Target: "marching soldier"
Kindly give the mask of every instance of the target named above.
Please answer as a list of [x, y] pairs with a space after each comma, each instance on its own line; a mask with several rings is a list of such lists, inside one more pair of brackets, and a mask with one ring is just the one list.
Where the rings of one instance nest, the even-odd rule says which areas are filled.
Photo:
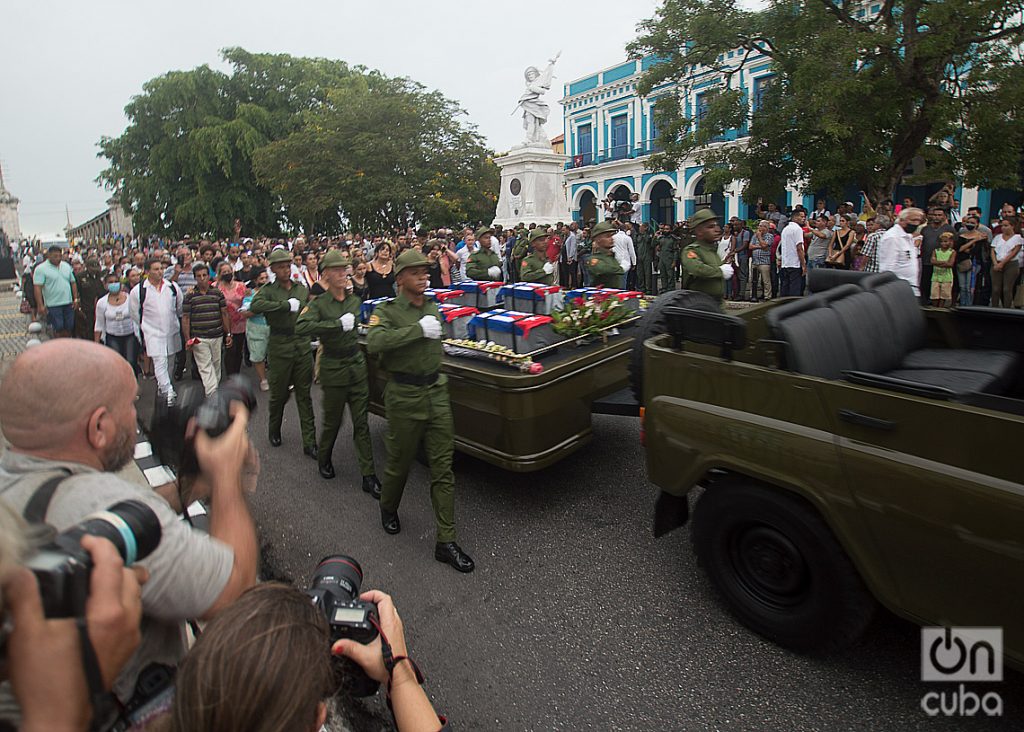
[[270, 366], [268, 377], [269, 389], [268, 427], [270, 445], [281, 446], [281, 429], [284, 407], [289, 398], [289, 387], [293, 387], [300, 421], [304, 453], [317, 460], [314, 414], [310, 394], [312, 367], [309, 339], [295, 334], [295, 323], [300, 309], [308, 301], [308, 290], [302, 285], [291, 280], [292, 258], [286, 250], [278, 249], [271, 254], [268, 261], [276, 280], [261, 288], [253, 298], [250, 308], [254, 314], [265, 314], [270, 331], [267, 353]]
[[653, 293], [654, 289], [652, 280], [654, 246], [649, 224], [643, 223], [634, 237], [634, 241], [637, 258], [637, 289], [647, 294]]
[[546, 285], [552, 285], [554, 281], [554, 264], [549, 261], [546, 254], [550, 239], [552, 235], [547, 229], [539, 227], [529, 235], [529, 245], [533, 250], [530, 255], [523, 259], [518, 279], [523, 282], [540, 283]]
[[677, 285], [676, 272], [676, 265], [679, 255], [679, 240], [671, 231], [669, 225], [662, 224], [658, 235], [655, 239], [655, 244], [658, 255], [659, 267], [661, 278], [661, 292], [665, 292], [675, 290]]
[[612, 253], [614, 245], [615, 226], [609, 222], [601, 222], [594, 227], [591, 233], [591, 238], [593, 250], [585, 259], [591, 285], [597, 287], [618, 288], [622, 283], [624, 273], [621, 265]]
[[388, 456], [380, 501], [382, 526], [388, 534], [398, 534], [401, 529], [398, 513], [410, 466], [422, 441], [430, 471], [430, 487], [436, 525], [435, 559], [451, 565], [460, 572], [473, 572], [475, 562], [457, 545], [454, 518], [454, 477], [452, 467], [454, 428], [446, 377], [440, 370], [443, 352], [441, 341], [442, 330], [437, 304], [423, 296], [429, 282], [429, 262], [419, 251], [409, 249], [396, 259], [394, 269], [398, 294], [394, 301], [377, 306], [368, 324], [367, 349], [371, 355], [379, 354], [382, 366], [391, 375], [385, 391], [385, 405], [388, 422], [386, 441]]
[[362, 300], [348, 291], [351, 262], [340, 251], [332, 250], [326, 254], [320, 264], [321, 277], [328, 288], [325, 294], [311, 301], [299, 315], [295, 330], [297, 335], [319, 338], [323, 351], [320, 362], [320, 381], [323, 393], [322, 400], [323, 425], [318, 444], [319, 473], [325, 479], [333, 479], [335, 475], [332, 459], [333, 448], [343, 420], [345, 405], [348, 405], [353, 425], [353, 440], [362, 477], [362, 489], [379, 500], [381, 483], [376, 477], [368, 421], [369, 392], [365, 359], [358, 343], [356, 325]]
[[478, 250], [470, 255], [467, 263], [466, 274], [470, 279], [478, 281], [501, 281], [502, 277], [501, 261], [499, 255], [493, 250], [494, 230], [487, 226], [479, 228], [476, 232], [476, 238], [480, 246]]
[[694, 242], [685, 248], [682, 255], [683, 271], [682, 288], [705, 293], [722, 303], [724, 296], [725, 281], [732, 278], [733, 266], [723, 263], [717, 252], [717, 246], [723, 232], [717, 216], [711, 209], [700, 209], [688, 221], [689, 230], [694, 235]]

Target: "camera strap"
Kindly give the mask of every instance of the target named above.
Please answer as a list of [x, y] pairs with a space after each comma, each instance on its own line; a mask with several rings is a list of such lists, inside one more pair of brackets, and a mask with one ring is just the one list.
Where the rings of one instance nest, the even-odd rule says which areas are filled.
[[107, 729], [111, 720], [120, 714], [120, 709], [112, 694], [105, 692], [102, 674], [95, 651], [88, 634], [88, 625], [84, 616], [74, 619], [79, 633], [83, 673], [87, 683], [89, 699], [93, 710], [92, 723], [90, 729], [97, 730]]
[[47, 511], [54, 495], [61, 483], [72, 475], [71, 471], [62, 468], [62, 474], [48, 479], [38, 487], [27, 503], [23, 513], [24, 519], [31, 524], [44, 524]]

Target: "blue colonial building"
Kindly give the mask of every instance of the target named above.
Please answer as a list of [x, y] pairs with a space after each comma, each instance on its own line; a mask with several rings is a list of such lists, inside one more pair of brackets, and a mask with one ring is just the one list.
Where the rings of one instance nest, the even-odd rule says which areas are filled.
[[[696, 161], [685, 161], [678, 170], [652, 171], [645, 166], [650, 155], [660, 149], [654, 111], [659, 102], [670, 103], [674, 98], [668, 85], [653, 90], [647, 98], [638, 96], [637, 85], [643, 72], [658, 60], [654, 56], [620, 64], [565, 84], [563, 97], [566, 193], [574, 220], [589, 221], [602, 218], [601, 203], [606, 197], [627, 201], [633, 193], [639, 194], [644, 221], [670, 224], [690, 216], [700, 206], [710, 206], [725, 219], [734, 216], [753, 218], [755, 205], [742, 197], [743, 181], [736, 181], [723, 191], [705, 191], [703, 169]], [[754, 114], [764, 101], [767, 85], [773, 75], [769, 59], [757, 53], [745, 57], [739, 50], [722, 55], [720, 63], [734, 62], [739, 69], [731, 76], [730, 87], [741, 90]], [[997, 214], [1002, 202], [1020, 203], [1020, 191], [965, 188], [957, 184], [956, 197], [962, 214], [971, 206], [980, 205], [986, 220]], [[831, 212], [843, 201], [852, 201], [859, 211], [863, 203], [856, 186], [850, 185], [838, 199], [823, 191], [806, 195], [794, 182], [776, 203], [783, 209], [800, 204], [812, 210], [815, 198], [824, 198]], [[706, 93], [723, 81], [720, 73], [696, 67], [683, 100], [685, 115], [699, 122]], [[896, 202], [909, 195], [921, 206], [944, 184], [940, 179], [928, 185], [898, 187]], [[743, 144], [749, 130], [745, 127], [730, 131], [713, 144]]]

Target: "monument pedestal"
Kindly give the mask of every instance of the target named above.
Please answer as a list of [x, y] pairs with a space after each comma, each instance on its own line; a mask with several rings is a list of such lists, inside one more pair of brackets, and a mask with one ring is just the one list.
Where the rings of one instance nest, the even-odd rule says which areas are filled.
[[493, 224], [509, 228], [521, 222], [525, 224], [551, 225], [561, 221], [567, 223], [572, 220], [563, 185], [566, 156], [552, 152], [547, 145], [515, 147], [506, 155], [495, 159], [495, 163], [501, 168], [501, 181], [499, 198]]

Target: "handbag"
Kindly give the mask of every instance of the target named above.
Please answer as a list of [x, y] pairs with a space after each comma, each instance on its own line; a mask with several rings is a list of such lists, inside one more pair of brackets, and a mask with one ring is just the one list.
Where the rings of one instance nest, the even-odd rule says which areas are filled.
[[21, 314], [31, 314], [32, 311], [31, 306], [27, 299], [22, 298], [19, 309]]

